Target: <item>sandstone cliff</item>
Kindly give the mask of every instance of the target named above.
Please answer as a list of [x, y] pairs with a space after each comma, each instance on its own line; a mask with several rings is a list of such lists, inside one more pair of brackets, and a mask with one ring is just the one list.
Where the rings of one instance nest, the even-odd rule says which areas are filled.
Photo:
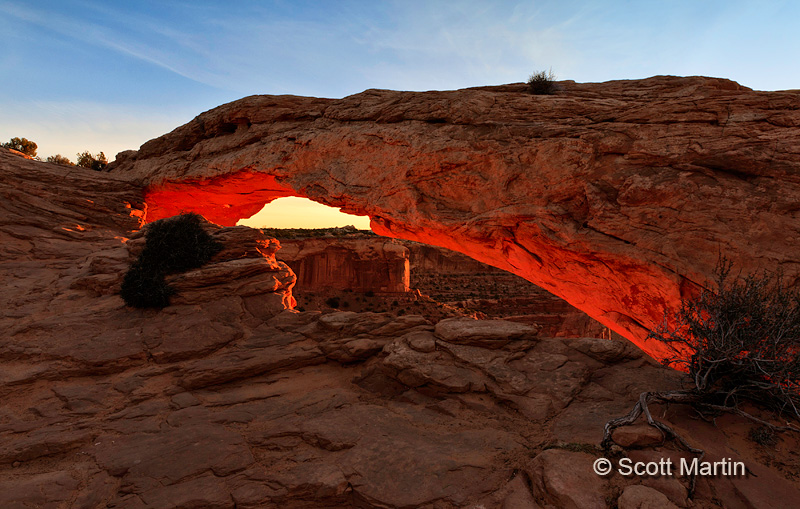
[[659, 76], [648, 79], [585, 84], [564, 82], [555, 96], [528, 96], [524, 84], [424, 93], [371, 90], [338, 100], [283, 96], [252, 96], [208, 111], [175, 131], [118, 156], [112, 172], [147, 186], [148, 220], [191, 208], [224, 225], [250, 215], [276, 196], [298, 195], [371, 217], [375, 232], [445, 247], [519, 275], [562, 298], [659, 357], [661, 346], [644, 340], [648, 330], [707, 281], [722, 253], [744, 271], [782, 268], [793, 281], [798, 273], [800, 166], [800, 92], [757, 92], [720, 78]]
[[355, 292], [376, 292], [403, 293], [409, 291], [409, 250], [398, 242], [383, 238], [337, 239], [308, 238], [306, 239], [281, 239], [281, 248], [277, 255], [278, 259], [288, 264], [297, 276], [297, 284], [301, 290], [314, 291], [321, 289], [349, 290]]

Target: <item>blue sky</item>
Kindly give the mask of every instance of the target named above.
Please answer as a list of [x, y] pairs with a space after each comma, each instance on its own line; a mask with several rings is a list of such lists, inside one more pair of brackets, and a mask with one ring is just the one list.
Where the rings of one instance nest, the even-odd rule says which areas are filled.
[[640, 78], [660, 74], [720, 76], [760, 90], [800, 88], [800, 37], [796, 28], [800, 15], [800, 1], [679, 0], [478, 2], [474, 1], [228, 1], [0, 0], [0, 142], [17, 135], [38, 142], [40, 157], [61, 153], [74, 160], [79, 150], [104, 151], [110, 159], [120, 150], [131, 149], [175, 128], [207, 109], [252, 94], [288, 94], [341, 97], [370, 88], [414, 90], [448, 89], [523, 81], [535, 70], [552, 68], [558, 78], [584, 82]]

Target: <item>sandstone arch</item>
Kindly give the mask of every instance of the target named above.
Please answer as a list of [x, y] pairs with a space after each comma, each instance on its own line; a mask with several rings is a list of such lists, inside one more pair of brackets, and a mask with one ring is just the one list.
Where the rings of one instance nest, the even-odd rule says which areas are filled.
[[145, 187], [148, 220], [190, 209], [224, 225], [257, 212], [265, 202], [280, 196], [300, 195], [357, 214], [367, 214], [376, 233], [447, 247], [517, 274], [545, 288], [631, 340], [657, 358], [664, 354], [659, 345], [645, 342], [646, 333], [685, 297], [707, 282], [721, 252], [745, 270], [780, 267], [793, 278], [798, 272], [800, 233], [800, 92], [755, 92], [728, 80], [698, 77], [663, 77], [582, 85], [566, 81], [556, 96], [530, 96], [521, 84], [443, 92], [402, 92], [371, 90], [339, 100], [284, 96], [253, 96], [213, 109], [170, 133], [118, 156], [110, 170], [127, 175]]

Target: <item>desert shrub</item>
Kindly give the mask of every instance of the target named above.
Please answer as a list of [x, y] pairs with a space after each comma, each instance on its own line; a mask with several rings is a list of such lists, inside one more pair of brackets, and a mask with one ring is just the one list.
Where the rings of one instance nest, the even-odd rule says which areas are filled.
[[692, 381], [691, 391], [702, 403], [734, 408], [741, 400], [749, 400], [794, 417], [800, 416], [800, 294], [787, 288], [779, 274], [765, 273], [730, 279], [731, 264], [722, 260], [716, 271], [716, 291], [703, 290], [697, 298], [684, 300], [672, 327], [664, 323], [649, 336], [666, 344], [673, 353], [664, 363], [688, 372]]
[[532, 74], [527, 81], [528, 88], [528, 92], [535, 95], [551, 95], [556, 93], [557, 89], [555, 82], [555, 77], [552, 70], [546, 71], [538, 71]]
[[10, 139], [10, 141], [2, 144], [2, 147], [8, 149], [12, 149], [23, 153], [31, 157], [35, 157], [37, 152], [38, 145], [36, 143], [25, 138], [15, 137]]
[[77, 158], [76, 165], [85, 168], [100, 171], [104, 170], [108, 163], [106, 157], [102, 151], [96, 156], [87, 151], [84, 152], [77, 154]]
[[148, 225], [145, 235], [145, 246], [139, 257], [132, 265], [124, 277], [120, 293], [127, 305], [140, 308], [162, 308], [169, 305], [169, 298], [175, 290], [167, 284], [164, 278], [167, 274], [185, 271], [203, 266], [222, 248], [221, 244], [213, 239], [201, 226], [201, 216], [191, 213], [160, 220]]
[[778, 439], [774, 431], [767, 426], [758, 426], [750, 429], [748, 436], [750, 440], [764, 447], [773, 447], [777, 445]]
[[166, 283], [163, 273], [144, 266], [136, 261], [125, 274], [120, 293], [127, 305], [139, 308], [162, 308], [169, 305], [169, 297], [174, 293], [174, 289]]
[[[715, 271], [715, 291], [703, 289], [697, 297], [684, 299], [675, 317], [665, 316], [664, 322], [647, 337], [664, 343], [672, 353], [663, 363], [687, 372], [688, 386], [682, 390], [642, 393], [629, 414], [606, 422], [602, 444], [607, 450], [611, 443], [611, 434], [615, 428], [634, 423], [643, 413], [648, 423], [679, 443], [687, 450], [702, 457], [705, 452], [693, 447], [667, 424], [654, 418], [647, 406], [653, 403], [678, 403], [691, 405], [701, 415], [715, 415], [726, 412], [740, 415], [763, 426], [768, 432], [760, 430], [752, 440], [768, 443], [772, 440], [767, 434], [777, 431], [800, 431], [798, 427], [784, 419], [783, 424], [777, 425], [755, 416], [743, 409], [741, 403], [748, 401], [779, 416], [796, 421], [800, 416], [800, 296], [797, 291], [787, 288], [780, 274], [764, 273], [731, 278], [731, 264], [722, 258]], [[695, 487], [693, 476], [690, 491]]]
[[329, 297], [325, 302], [325, 303], [328, 307], [335, 308], [339, 308], [340, 304], [340, 301], [338, 297]]
[[62, 154], [58, 154], [54, 156], [49, 156], [46, 158], [46, 162], [67, 166], [71, 166], [75, 165], [66, 157], [61, 155]]
[[164, 273], [181, 272], [200, 267], [208, 262], [217, 253], [222, 249], [221, 244], [213, 239], [201, 226], [201, 216], [193, 213], [187, 213], [151, 223], [147, 228], [145, 247], [140, 255], [140, 259], [144, 265], [156, 268]]

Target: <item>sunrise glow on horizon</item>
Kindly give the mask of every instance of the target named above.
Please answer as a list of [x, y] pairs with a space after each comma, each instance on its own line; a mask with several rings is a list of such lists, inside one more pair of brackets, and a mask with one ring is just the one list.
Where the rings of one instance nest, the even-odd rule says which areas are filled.
[[249, 218], [238, 221], [237, 225], [249, 226], [255, 228], [325, 228], [351, 226], [361, 230], [370, 230], [369, 216], [359, 216], [343, 213], [339, 209], [321, 204], [305, 198], [297, 197], [285, 197], [276, 199], [266, 205], [256, 214]]

